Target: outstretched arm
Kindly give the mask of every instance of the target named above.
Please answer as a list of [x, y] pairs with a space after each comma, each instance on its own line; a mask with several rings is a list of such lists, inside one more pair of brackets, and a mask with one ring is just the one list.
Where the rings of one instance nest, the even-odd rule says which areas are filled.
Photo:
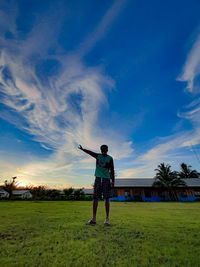
[[78, 148], [88, 154], [95, 158], [97, 158], [98, 154], [89, 150], [85, 149], [84, 150], [80, 144]]

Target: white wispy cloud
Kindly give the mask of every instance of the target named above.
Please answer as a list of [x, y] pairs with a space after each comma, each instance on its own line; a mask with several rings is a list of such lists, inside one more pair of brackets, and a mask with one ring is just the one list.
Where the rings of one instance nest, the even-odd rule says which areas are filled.
[[[56, 42], [65, 12], [57, 11], [57, 9], [46, 14], [43, 19], [36, 17], [34, 25], [30, 33], [28, 33], [25, 40], [16, 37], [12, 42], [1, 36], [0, 69], [0, 88], [2, 95], [1, 102], [11, 109], [1, 113], [1, 117], [8, 120], [12, 123], [31, 134], [36, 141], [40, 142], [42, 147], [48, 150], [50, 149], [55, 152], [48, 159], [43, 162], [33, 162], [27, 163], [23, 166], [15, 166], [23, 179], [38, 177], [51, 181], [56, 175], [56, 179], [62, 180], [76, 177], [74, 169], [77, 165], [76, 162], [86, 157], [76, 148], [79, 143], [92, 149], [99, 150], [99, 146], [104, 143], [108, 144], [112, 149], [112, 154], [117, 158], [129, 157], [133, 151], [131, 142], [126, 140], [123, 136], [117, 135], [113, 129], [103, 129], [98, 123], [98, 115], [102, 107], [105, 109], [107, 104], [106, 91], [114, 88], [114, 82], [111, 78], [106, 76], [101, 68], [97, 67], [86, 67], [82, 61], [82, 56], [90, 50], [103, 36], [107, 29], [119, 13], [124, 1], [115, 1], [92, 34], [87, 37], [84, 42], [77, 51], [68, 54], [60, 48]], [[38, 73], [38, 68], [42, 67], [49, 60], [58, 66], [58, 70], [52, 74], [46, 73], [44, 81], [42, 73]], [[53, 55], [48, 55], [47, 50], [55, 45], [60, 52]], [[11, 28], [17, 37], [16, 26], [12, 24]], [[81, 162], [83, 170], [88, 163]], [[59, 19], [55, 25], [55, 19], [59, 14]], [[16, 121], [16, 114], [18, 114], [18, 118]], [[50, 30], [53, 26], [54, 31]], [[118, 145], [120, 140], [120, 148]]]
[[180, 163], [184, 161], [189, 163], [198, 169], [199, 169], [199, 158], [197, 153], [198, 152], [194, 153], [194, 147], [200, 144], [200, 95], [199, 97], [200, 89], [200, 35], [198, 35], [191, 49], [188, 53], [186, 61], [183, 67], [183, 71], [177, 79], [179, 81], [186, 82], [187, 84], [184, 92], [189, 93], [193, 96], [193, 101], [187, 105], [177, 112], [177, 116], [183, 119], [189, 120], [192, 125], [192, 129], [179, 132], [173, 135], [162, 138], [157, 139], [157, 144], [139, 156], [135, 158], [135, 160], [130, 162], [131, 168], [120, 169], [120, 176], [123, 177], [133, 178], [140, 177], [152, 177], [156, 174], [154, 170], [160, 162], [165, 162], [169, 164], [176, 169], [178, 169]]
[[110, 28], [112, 24], [116, 18], [122, 11], [123, 7], [124, 8], [126, 1], [127, 0], [115, 0], [117, 1], [113, 1], [113, 3], [111, 6], [107, 11], [101, 20], [98, 24], [93, 32], [89, 34], [79, 47], [77, 52], [79, 56], [82, 56], [89, 52], [98, 41], [104, 37], [107, 32]]
[[191, 145], [192, 145], [191, 141], [196, 137], [196, 132], [191, 131], [185, 132], [187, 131], [179, 133], [163, 138], [159, 138], [157, 141], [157, 145], [155, 145], [144, 153], [135, 158], [135, 159], [128, 164], [131, 166], [135, 166], [135, 168], [132, 167], [120, 170], [120, 176], [124, 177], [135, 178], [141, 177], [145, 178], [147, 177], [151, 178], [154, 177], [155, 173], [154, 169], [162, 162], [170, 164], [173, 168], [178, 169], [180, 164], [185, 160], [191, 162], [191, 157], [194, 161], [194, 156], [191, 150]]
[[179, 77], [178, 78], [179, 81], [183, 81], [188, 83], [187, 84], [186, 90], [187, 90], [190, 92], [195, 92], [195, 91], [199, 93], [200, 91], [200, 87], [199, 80], [196, 80], [196, 79], [200, 74], [200, 34], [199, 34], [196, 39], [195, 43], [194, 43], [192, 48], [188, 54], [185, 65], [184, 66], [183, 71]]
[[193, 132], [191, 136], [190, 135], [190, 140], [184, 142], [184, 145], [189, 145], [189, 143], [193, 145], [197, 145], [200, 144], [200, 34], [198, 34], [194, 43], [191, 49], [188, 54], [186, 61], [183, 68], [183, 72], [181, 74], [178, 78], [179, 81], [183, 81], [187, 83], [186, 91], [187, 90], [188, 90], [194, 98], [193, 101], [183, 108], [183, 110], [178, 113], [178, 117], [184, 118], [190, 120], [193, 125]]

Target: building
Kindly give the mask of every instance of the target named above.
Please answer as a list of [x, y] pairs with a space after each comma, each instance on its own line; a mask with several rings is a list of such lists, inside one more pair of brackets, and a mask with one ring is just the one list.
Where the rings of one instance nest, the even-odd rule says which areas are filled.
[[93, 196], [93, 188], [83, 188], [83, 191], [86, 196]]
[[[143, 201], [169, 201], [169, 192], [163, 188], [153, 187], [153, 182], [154, 184], [155, 179], [149, 178], [137, 178], [133, 179], [115, 179], [115, 186], [113, 190], [113, 198], [110, 200], [117, 201], [124, 201], [128, 200]], [[188, 179], [183, 179], [188, 186], [179, 186], [173, 190], [176, 197], [176, 200], [181, 201], [196, 201], [200, 200], [200, 178], [186, 178]]]
[[13, 190], [12, 193], [14, 199], [31, 199], [33, 197], [29, 190]]
[[9, 193], [5, 191], [1, 186], [0, 189], [0, 199], [3, 198], [9, 198]]

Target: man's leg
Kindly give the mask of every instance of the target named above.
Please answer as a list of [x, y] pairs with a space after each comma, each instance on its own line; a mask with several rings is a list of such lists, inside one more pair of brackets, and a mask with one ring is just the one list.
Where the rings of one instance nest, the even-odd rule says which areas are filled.
[[109, 199], [111, 196], [111, 188], [110, 179], [106, 178], [104, 178], [103, 181], [103, 194], [105, 201], [106, 218], [105, 220], [104, 225], [110, 225], [109, 222], [109, 217], [110, 203]]
[[96, 177], [95, 180], [94, 186], [93, 201], [93, 219], [92, 219], [95, 223], [96, 221], [96, 216], [98, 204], [98, 199], [101, 194], [102, 190], [101, 179], [100, 177]]
[[105, 203], [106, 217], [107, 222], [109, 219], [109, 213], [110, 203], [109, 198], [106, 198]]
[[86, 223], [88, 225], [95, 225], [96, 223], [96, 216], [98, 204], [98, 200], [100, 193], [101, 195], [102, 189], [101, 182], [101, 178], [97, 177], [96, 176], [94, 184], [93, 199], [93, 218]]
[[93, 217], [92, 219], [95, 223], [96, 221], [96, 216], [98, 204], [98, 198], [94, 198], [93, 201]]

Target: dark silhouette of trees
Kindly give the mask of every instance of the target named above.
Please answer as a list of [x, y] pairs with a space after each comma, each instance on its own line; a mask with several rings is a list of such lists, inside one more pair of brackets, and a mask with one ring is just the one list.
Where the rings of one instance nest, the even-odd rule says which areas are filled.
[[181, 168], [181, 170], [182, 171], [178, 172], [178, 176], [181, 178], [200, 178], [200, 172], [199, 174], [197, 170], [192, 170], [191, 168], [193, 167], [190, 165], [185, 164], [187, 163], [182, 163], [180, 164]]
[[85, 195], [82, 189], [77, 189], [75, 190], [74, 191], [74, 200], [83, 200], [85, 196]]
[[65, 195], [65, 199], [69, 200], [73, 198], [73, 195], [72, 195], [74, 191], [74, 189], [72, 188], [66, 188], [63, 190]]
[[47, 190], [46, 191], [46, 196], [45, 197], [50, 200], [60, 200], [61, 198], [60, 191], [56, 189], [49, 189]]
[[31, 193], [32, 194], [34, 199], [45, 199], [45, 198], [47, 194], [47, 188], [45, 186], [41, 185], [39, 186], [33, 186], [29, 187], [29, 189]]
[[12, 180], [11, 181], [5, 180], [3, 188], [5, 188], [3, 189], [9, 193], [9, 199], [12, 199], [13, 193], [12, 194], [13, 190], [15, 190], [17, 187], [18, 183], [16, 181], [17, 177], [12, 177]]
[[165, 189], [168, 193], [170, 200], [177, 200], [177, 196], [176, 193], [175, 188], [179, 186], [186, 186], [186, 184], [182, 179], [178, 177], [177, 172], [171, 170], [171, 166], [167, 164], [165, 166], [165, 163], [162, 163], [157, 166], [159, 167], [154, 170], [158, 173], [156, 173], [155, 180], [153, 184], [153, 186], [158, 187]]
[[37, 186], [35, 187], [29, 187], [29, 189], [32, 194], [34, 199], [41, 200], [83, 200], [85, 199], [85, 195], [82, 189], [65, 188], [63, 191], [64, 191], [64, 197], [61, 193], [60, 190], [54, 189], [49, 189], [44, 186]]

